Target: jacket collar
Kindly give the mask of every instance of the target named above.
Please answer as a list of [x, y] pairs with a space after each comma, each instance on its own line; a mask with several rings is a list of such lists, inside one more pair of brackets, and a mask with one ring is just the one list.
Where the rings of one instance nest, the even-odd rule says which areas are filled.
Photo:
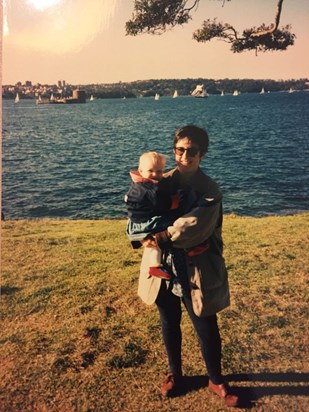
[[147, 178], [145, 178], [141, 176], [139, 171], [137, 170], [133, 170], [135, 171], [130, 171], [130, 176], [134, 184], [135, 183], [141, 183], [150, 182], [156, 184], [158, 184], [158, 181], [153, 179]]
[[173, 169], [164, 174], [164, 177], [169, 177], [174, 176], [172, 177], [176, 178], [181, 182], [186, 182], [186, 183], [196, 179], [199, 175], [204, 174], [199, 167], [195, 173], [188, 176], [181, 174], [180, 173], [177, 167]]

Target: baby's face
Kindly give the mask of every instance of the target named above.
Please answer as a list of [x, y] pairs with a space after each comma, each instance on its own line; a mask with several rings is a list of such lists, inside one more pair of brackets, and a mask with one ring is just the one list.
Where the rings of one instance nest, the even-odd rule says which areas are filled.
[[165, 165], [161, 162], [154, 161], [152, 158], [147, 158], [142, 160], [139, 167], [139, 171], [142, 177], [147, 178], [148, 178], [159, 181], [162, 179], [164, 171], [164, 167]]

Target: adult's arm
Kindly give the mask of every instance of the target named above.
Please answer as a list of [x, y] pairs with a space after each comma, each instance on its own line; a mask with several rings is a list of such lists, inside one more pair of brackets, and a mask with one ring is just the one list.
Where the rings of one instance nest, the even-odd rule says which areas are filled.
[[161, 249], [166, 249], [172, 246], [180, 248], [189, 248], [194, 247], [208, 239], [220, 225], [220, 221], [222, 216], [222, 195], [218, 186], [213, 180], [206, 176], [199, 170], [190, 184], [200, 195], [196, 206], [192, 210], [176, 220], [173, 225], [169, 226], [167, 230], [156, 235], [156, 239], [158, 244]]
[[165, 249], [171, 246], [179, 248], [191, 248], [207, 240], [214, 232], [218, 224], [218, 221], [221, 215], [221, 195], [219, 199], [205, 199], [202, 205], [194, 208], [190, 212], [176, 220], [173, 225], [168, 227], [166, 231], [158, 233], [156, 236], [158, 244], [161, 249]]

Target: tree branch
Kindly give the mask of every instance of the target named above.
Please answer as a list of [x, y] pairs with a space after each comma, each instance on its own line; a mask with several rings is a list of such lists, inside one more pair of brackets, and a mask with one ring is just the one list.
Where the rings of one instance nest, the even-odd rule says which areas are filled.
[[271, 34], [275, 32], [278, 28], [280, 20], [282, 8], [282, 5], [284, 0], [278, 0], [277, 8], [277, 12], [275, 18], [275, 24], [271, 24], [269, 28], [263, 31], [259, 31], [251, 34], [251, 37], [259, 37], [267, 34]]
[[188, 8], [185, 8], [186, 5], [189, 0], [184, 0], [183, 8], [183, 12], [188, 12], [192, 10], [196, 5], [196, 9], [198, 7], [200, 0], [195, 0], [192, 6]]
[[[294, 44], [295, 34], [291, 32], [291, 26], [288, 25], [279, 29], [279, 24], [284, 0], [276, 0], [277, 6], [274, 24], [267, 26], [263, 23], [258, 27], [253, 27], [246, 29], [241, 33], [228, 23], [217, 22], [216, 18], [212, 19], [208, 19], [204, 21], [201, 28], [196, 30], [193, 34], [193, 39], [199, 42], [206, 42], [216, 38], [231, 44], [231, 50], [235, 53], [251, 50], [258, 52], [285, 50]], [[173, 28], [178, 25], [182, 26], [187, 23], [192, 19], [191, 15], [194, 8], [198, 8], [201, 0], [134, 0], [134, 9], [132, 17], [126, 24], [126, 34], [135, 36], [141, 33], [161, 34]], [[228, 0], [217, 0], [222, 2], [222, 7]]]

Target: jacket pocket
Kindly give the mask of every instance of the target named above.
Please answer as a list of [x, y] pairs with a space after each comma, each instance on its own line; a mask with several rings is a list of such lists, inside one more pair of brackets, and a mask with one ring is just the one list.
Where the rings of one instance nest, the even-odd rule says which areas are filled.
[[207, 316], [214, 314], [230, 305], [229, 297], [228, 278], [224, 260], [222, 256], [215, 254], [210, 254], [207, 251], [201, 255], [192, 257], [188, 263], [190, 285], [192, 302], [194, 311], [195, 314], [200, 317]]
[[196, 290], [198, 289], [207, 293], [208, 290], [216, 289], [222, 285], [226, 282], [227, 274], [224, 258], [222, 256], [215, 254], [206, 251], [206, 252], [196, 256], [189, 258], [189, 271], [190, 285], [192, 290]]

